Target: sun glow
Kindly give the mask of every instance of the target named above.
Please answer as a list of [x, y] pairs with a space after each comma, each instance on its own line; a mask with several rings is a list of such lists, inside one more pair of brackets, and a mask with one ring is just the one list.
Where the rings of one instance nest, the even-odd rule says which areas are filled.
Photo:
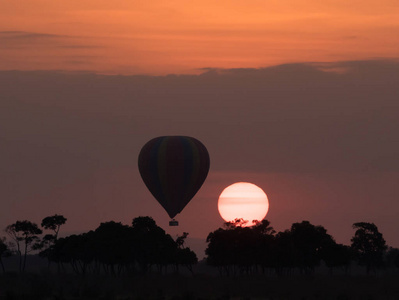
[[267, 196], [262, 189], [251, 183], [243, 182], [239, 182], [231, 185], [224, 189], [219, 197], [218, 204], [218, 209], [221, 216], [225, 221], [232, 221], [238, 218], [241, 218], [249, 222], [245, 226], [250, 226], [254, 225], [252, 221], [256, 220], [260, 221], [264, 219], [269, 209], [269, 204]]

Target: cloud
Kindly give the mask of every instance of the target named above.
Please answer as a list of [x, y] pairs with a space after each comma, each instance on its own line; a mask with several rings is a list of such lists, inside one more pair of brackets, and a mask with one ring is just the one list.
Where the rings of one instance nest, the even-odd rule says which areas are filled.
[[68, 37], [64, 35], [60, 35], [41, 33], [30, 32], [20, 31], [0, 31], [0, 39], [7, 40], [20, 40], [24, 39], [28, 40], [39, 39], [48, 39], [59, 38]]
[[34, 32], [18, 31], [0, 31], [0, 48], [7, 49], [21, 49], [35, 47], [53, 47], [69, 49], [86, 49], [99, 48], [101, 46], [82, 43], [81, 41], [83, 37], [66, 35], [51, 34]]
[[[214, 166], [219, 169], [237, 169], [283, 171], [289, 172], [323, 170], [359, 171], [364, 170], [384, 170], [399, 171], [399, 165], [394, 157], [399, 151], [399, 143], [396, 133], [399, 129], [397, 104], [399, 63], [395, 61], [355, 61], [330, 64], [289, 64], [260, 69], [209, 70], [200, 75], [164, 76], [107, 76], [103, 75], [43, 72], [2, 72], [1, 76], [6, 88], [5, 95], [14, 100], [10, 107], [14, 107], [12, 111], [2, 110], [2, 119], [9, 121], [2, 128], [19, 127], [18, 133], [8, 132], [7, 136], [37, 140], [47, 136], [57, 146], [95, 156], [101, 152], [96, 143], [107, 144], [109, 138], [123, 147], [134, 147], [136, 153], [144, 141], [154, 135], [177, 134], [199, 135], [207, 141], [215, 157]], [[326, 68], [341, 68], [344, 72], [325, 72]], [[72, 143], [65, 146], [62, 135], [68, 135]], [[103, 135], [104, 132], [117, 129], [118, 135]], [[19, 106], [29, 103], [29, 108], [22, 113]], [[114, 156], [109, 154], [104, 160], [119, 160]], [[143, 138], [125, 140], [129, 135]], [[74, 132], [65, 131], [65, 128], [77, 128]]]
[[71, 49], [92, 49], [103, 48], [102, 46], [94, 45], [64, 45], [59, 47], [62, 47], [60, 48]]

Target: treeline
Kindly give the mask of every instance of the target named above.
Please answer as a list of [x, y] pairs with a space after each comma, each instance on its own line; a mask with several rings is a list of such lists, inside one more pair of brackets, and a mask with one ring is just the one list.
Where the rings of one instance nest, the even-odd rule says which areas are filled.
[[123, 274], [146, 273], [150, 268], [156, 267], [160, 273], [165, 272], [169, 266], [175, 271], [179, 271], [179, 266], [187, 267], [192, 272], [192, 267], [198, 260], [196, 254], [183, 244], [189, 233], [184, 233], [175, 240], [156, 224], [151, 217], [140, 217], [133, 219], [131, 226], [125, 225], [113, 221], [102, 223], [96, 230], [76, 235], [72, 235], [62, 238], [57, 238], [61, 225], [65, 224], [66, 220], [63, 216], [56, 215], [43, 219], [41, 226], [45, 229], [53, 232], [40, 237], [38, 236], [44, 232], [38, 225], [29, 221], [19, 221], [6, 227], [6, 231], [12, 242], [6, 243], [4, 237], [0, 243], [0, 263], [5, 273], [5, 269], [1, 257], [12, 255], [19, 255], [19, 272], [25, 271], [27, 254], [35, 250], [40, 251], [39, 255], [48, 259], [48, 263], [55, 263], [59, 272], [65, 272], [68, 265], [76, 274], [110, 274], [118, 276]]
[[298, 269], [302, 274], [311, 274], [322, 260], [329, 267], [331, 272], [335, 268], [341, 268], [347, 271], [353, 261], [366, 267], [367, 274], [387, 265], [393, 265], [399, 268], [399, 249], [390, 248], [389, 252], [385, 240], [375, 224], [365, 222], [353, 223], [355, 233], [351, 240], [351, 245], [347, 246], [337, 243], [324, 227], [313, 225], [307, 221], [292, 224], [291, 229], [276, 233], [267, 220], [262, 221], [251, 227], [245, 227], [246, 221], [238, 219], [233, 222], [225, 222], [225, 228], [220, 228], [207, 236], [208, 247], [206, 251], [208, 264], [218, 267], [220, 273], [228, 275], [235, 274], [247, 274], [273, 272], [279, 275], [288, 274]]
[[[47, 259], [49, 265], [56, 266], [58, 272], [67, 272], [68, 268], [78, 274], [109, 274], [116, 275], [143, 274], [156, 268], [161, 274], [170, 271], [178, 272], [180, 267], [185, 267], [193, 273], [193, 266], [198, 260], [196, 254], [189, 248], [184, 246], [188, 233], [184, 233], [175, 240], [161, 228], [149, 217], [138, 217], [133, 220], [131, 226], [112, 221], [103, 223], [96, 229], [85, 233], [58, 238], [60, 228], [68, 220], [60, 214], [43, 218], [40, 228], [36, 223], [25, 220], [7, 226], [5, 230], [9, 239], [0, 238], [0, 263], [2, 270], [6, 272], [2, 257], [13, 255], [19, 256], [19, 271], [25, 272], [28, 254], [34, 252]], [[347, 272], [351, 264], [355, 263], [365, 266], [368, 274], [384, 266], [394, 266], [399, 268], [399, 249], [388, 248], [382, 235], [375, 224], [365, 222], [353, 223], [355, 232], [349, 246], [337, 243], [323, 226], [316, 226], [307, 221], [292, 224], [290, 229], [277, 233], [266, 219], [250, 227], [246, 227], [246, 221], [237, 219], [210, 233], [207, 238], [206, 261], [209, 265], [217, 267], [221, 275], [254, 274], [262, 274], [273, 273], [279, 275], [291, 274], [295, 269], [304, 274], [312, 274], [322, 260], [331, 271], [339, 267]], [[48, 232], [43, 236], [43, 231]]]

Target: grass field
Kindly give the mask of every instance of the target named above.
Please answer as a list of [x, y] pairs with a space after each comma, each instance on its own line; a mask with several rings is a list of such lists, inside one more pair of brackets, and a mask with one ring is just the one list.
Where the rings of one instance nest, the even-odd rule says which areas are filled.
[[309, 277], [295, 275], [286, 277], [248, 276], [231, 278], [199, 274], [191, 276], [184, 275], [158, 275], [152, 274], [141, 277], [137, 276], [118, 278], [114, 277], [87, 275], [86, 277], [70, 274], [32, 273], [24, 274], [11, 273], [0, 277], [0, 299], [84, 299], [166, 299], [243, 299], [294, 300], [326, 299], [347, 300], [352, 299], [361, 300], [384, 299], [395, 300], [399, 299], [399, 275], [371, 276], [340, 276], [320, 275]]
[[375, 274], [366, 277], [364, 268], [352, 266], [348, 275], [342, 270], [335, 270], [331, 276], [329, 270], [322, 266], [317, 268], [314, 276], [305, 276], [294, 272], [289, 276], [276, 276], [272, 269], [268, 275], [221, 277], [216, 268], [210, 267], [203, 261], [196, 265], [192, 274], [182, 267], [177, 275], [170, 267], [169, 274], [160, 275], [154, 270], [149, 274], [142, 276], [137, 275], [116, 277], [112, 276], [88, 274], [84, 276], [73, 274], [71, 269], [67, 270], [68, 274], [58, 274], [56, 265], [52, 264], [48, 269], [47, 260], [31, 255], [26, 273], [22, 274], [17, 272], [18, 261], [17, 257], [11, 257], [6, 260], [7, 274], [0, 274], [0, 300], [18, 300], [22, 299], [45, 300], [75, 300], [92, 299], [115, 300], [136, 300], [155, 299], [159, 300], [200, 299], [215, 299], [226, 300], [230, 299], [301, 300], [380, 300], [399, 300], [399, 270], [389, 269], [382, 270]]

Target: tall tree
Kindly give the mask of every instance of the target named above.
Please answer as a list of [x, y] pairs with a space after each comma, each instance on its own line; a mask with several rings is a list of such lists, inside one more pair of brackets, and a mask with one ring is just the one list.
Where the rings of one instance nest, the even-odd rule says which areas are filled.
[[[41, 225], [44, 229], [53, 231], [53, 234], [47, 234], [43, 237], [41, 242], [38, 246], [38, 248], [43, 249], [40, 253], [40, 256], [47, 257], [49, 261], [49, 266], [51, 260], [50, 256], [54, 256], [55, 252], [51, 250], [58, 238], [59, 231], [61, 226], [65, 224], [67, 220], [64, 216], [55, 214], [56, 215], [46, 217], [42, 220]], [[56, 257], [51, 259], [56, 260]]]
[[355, 252], [360, 265], [365, 265], [367, 269], [367, 273], [374, 271], [383, 264], [383, 257], [384, 253], [387, 248], [386, 242], [382, 234], [378, 230], [377, 226], [373, 223], [363, 222], [353, 223], [353, 227], [356, 231], [354, 236], [351, 240], [351, 247]]
[[6, 231], [9, 236], [15, 241], [17, 249], [16, 250], [19, 256], [19, 268], [20, 272], [24, 272], [26, 265], [26, 261], [27, 255], [30, 251], [34, 250], [38, 243], [39, 239], [38, 235], [42, 234], [42, 230], [38, 226], [38, 225], [29, 221], [26, 220], [22, 221], [15, 221], [17, 222], [6, 227]]
[[67, 220], [64, 216], [55, 214], [56, 215], [46, 217], [42, 220], [41, 225], [44, 229], [51, 230], [54, 232], [54, 240], [57, 240], [59, 232], [61, 225], [63, 225], [65, 224]]

